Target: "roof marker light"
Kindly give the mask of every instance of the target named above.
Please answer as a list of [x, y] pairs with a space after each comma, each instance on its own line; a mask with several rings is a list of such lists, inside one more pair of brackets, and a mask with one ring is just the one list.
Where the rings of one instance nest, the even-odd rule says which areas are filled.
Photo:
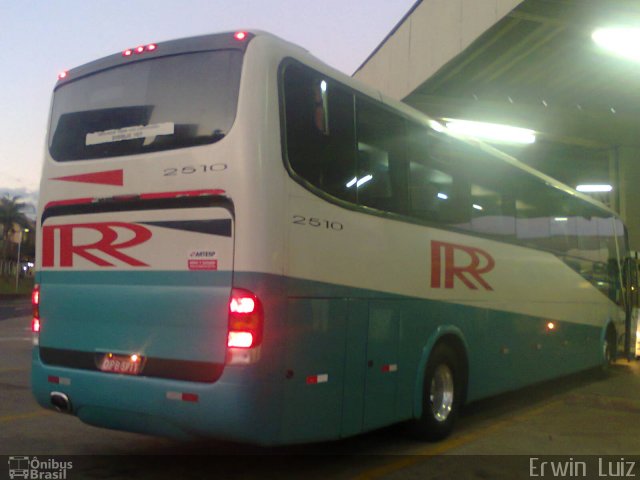
[[239, 41], [242, 41], [246, 39], [247, 37], [247, 33], [243, 31], [239, 31], [234, 34], [234, 38]]
[[58, 75], [58, 79], [61, 80], [67, 77], [68, 75], [68, 71], [60, 71]]
[[149, 43], [151, 44], [136, 46], [138, 47], [126, 49], [122, 52], [122, 56], [129, 57], [135, 54], [142, 54], [146, 52], [152, 52], [158, 49], [158, 45], [155, 43]]

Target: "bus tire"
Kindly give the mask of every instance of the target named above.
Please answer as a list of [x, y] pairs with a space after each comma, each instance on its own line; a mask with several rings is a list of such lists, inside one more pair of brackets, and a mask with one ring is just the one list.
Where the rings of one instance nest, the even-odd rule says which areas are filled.
[[452, 431], [462, 403], [463, 382], [462, 365], [461, 361], [455, 350], [446, 343], [439, 343], [434, 348], [430, 356], [425, 370], [422, 397], [422, 412], [421, 417], [413, 421], [413, 432], [420, 439], [431, 441], [441, 440], [449, 435]]

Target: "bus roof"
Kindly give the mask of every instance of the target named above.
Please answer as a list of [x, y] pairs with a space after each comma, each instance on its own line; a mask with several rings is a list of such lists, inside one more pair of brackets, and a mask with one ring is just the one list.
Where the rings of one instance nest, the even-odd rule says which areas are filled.
[[[313, 68], [333, 77], [349, 87], [386, 104], [415, 121], [428, 125], [436, 120], [402, 101], [394, 99], [321, 61], [303, 48], [270, 33], [258, 30], [235, 30], [221, 33], [197, 36], [139, 45], [74, 68], [60, 76], [54, 89], [90, 74], [134, 61], [178, 54], [221, 49], [232, 49], [244, 52], [254, 38], [271, 43], [275, 48], [279, 48], [283, 56], [292, 56]], [[533, 168], [501, 150], [482, 141], [452, 133], [442, 126], [444, 133], [466, 143], [471, 144], [529, 174], [537, 177], [549, 185], [588, 203], [617, 217], [617, 213], [604, 204]]]

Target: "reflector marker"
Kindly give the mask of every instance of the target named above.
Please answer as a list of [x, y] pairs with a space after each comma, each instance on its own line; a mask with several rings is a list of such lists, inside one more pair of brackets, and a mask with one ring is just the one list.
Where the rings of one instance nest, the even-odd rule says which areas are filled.
[[193, 393], [173, 392], [166, 392], [166, 398], [170, 400], [175, 400], [187, 402], [191, 402], [195, 403], [199, 401], [199, 396]]
[[306, 379], [306, 383], [310, 385], [315, 384], [323, 383], [327, 383], [329, 378], [328, 374], [321, 374], [317, 375], [309, 376]]
[[387, 365], [383, 365], [381, 368], [382, 372], [386, 372], [384, 373], [391, 372], [396, 372], [398, 369], [398, 365], [396, 364], [389, 364]]
[[69, 378], [54, 376], [48, 376], [48, 382], [50, 383], [62, 385], [67, 385], [65, 386], [71, 385], [71, 379]]

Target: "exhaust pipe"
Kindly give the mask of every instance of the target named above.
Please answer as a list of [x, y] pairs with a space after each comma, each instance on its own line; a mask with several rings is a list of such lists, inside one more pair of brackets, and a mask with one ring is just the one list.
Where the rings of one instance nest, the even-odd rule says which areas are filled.
[[52, 405], [58, 412], [65, 413], [70, 413], [72, 409], [71, 402], [67, 395], [61, 392], [52, 392], [50, 395], [50, 400]]

